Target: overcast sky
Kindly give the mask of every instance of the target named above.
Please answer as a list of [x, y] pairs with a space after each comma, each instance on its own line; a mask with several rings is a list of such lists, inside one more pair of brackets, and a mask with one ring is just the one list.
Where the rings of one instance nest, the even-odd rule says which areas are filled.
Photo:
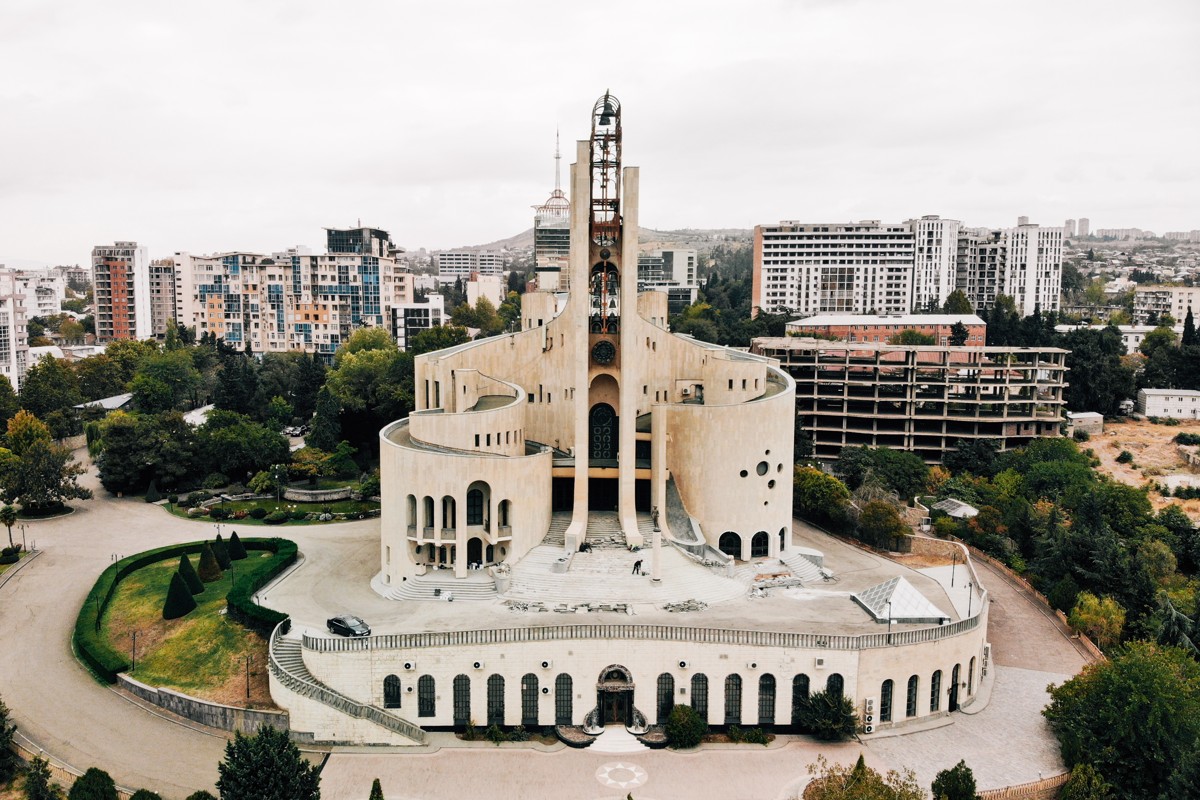
[[151, 257], [241, 249], [273, 252], [299, 243], [323, 249], [323, 227], [367, 224], [386, 228], [403, 247], [448, 248], [505, 238], [531, 227], [531, 209], [553, 189], [554, 129], [562, 130], [565, 174], [576, 139], [587, 137], [591, 104], [608, 88], [622, 101], [626, 164], [642, 166], [641, 223], [654, 227], [745, 227], [778, 221], [900, 220], [933, 212], [975, 225], [1010, 226], [1021, 213], [1045, 225], [1087, 215], [1094, 227], [1200, 229], [1200, 1], [1030, 1], [912, 2], [901, 0], [554, 2], [165, 2], [5, 0], [0, 5], [0, 262], [87, 263], [92, 245], [130, 238], [150, 246]]

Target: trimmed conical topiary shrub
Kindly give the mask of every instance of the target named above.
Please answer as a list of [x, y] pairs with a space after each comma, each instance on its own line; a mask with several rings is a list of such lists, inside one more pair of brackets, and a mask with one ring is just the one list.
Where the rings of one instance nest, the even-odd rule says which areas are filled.
[[203, 548], [200, 559], [198, 571], [198, 575], [201, 581], [205, 583], [211, 583], [218, 580], [222, 577], [222, 570], [219, 564], [211, 546], [206, 542]]
[[178, 571], [173, 574], [163, 608], [163, 618], [168, 620], [182, 617], [198, 606], [182, 575]]
[[241, 560], [247, 558], [247, 551], [241, 542], [237, 532], [233, 531], [228, 544], [228, 551], [229, 555], [232, 560]]
[[156, 486], [156, 483], [153, 479], [150, 483], [145, 496], [145, 502], [150, 503], [156, 503], [160, 501], [162, 497]]
[[204, 589], [203, 583], [200, 579], [192, 565], [187, 553], [181, 555], [178, 568], [178, 572], [183, 578], [191, 593], [194, 595], [202, 593]]
[[385, 800], [382, 790], [380, 780], [376, 777], [373, 782], [369, 798], [369, 800]]
[[218, 533], [215, 540], [212, 545], [212, 550], [221, 569], [224, 570], [229, 569], [231, 562], [229, 551], [220, 533]]

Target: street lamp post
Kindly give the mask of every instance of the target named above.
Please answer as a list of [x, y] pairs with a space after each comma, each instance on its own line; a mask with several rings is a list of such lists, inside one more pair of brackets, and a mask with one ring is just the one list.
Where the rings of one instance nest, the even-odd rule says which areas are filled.
[[26, 551], [28, 550], [26, 543], [26, 526], [23, 522], [19, 526], [22, 536], [22, 549]]
[[135, 672], [136, 668], [136, 650], [137, 632], [135, 629], [132, 633], [131, 662], [130, 673]]
[[246, 694], [246, 699], [250, 700], [250, 663], [252, 659], [252, 655], [247, 654], [245, 657]]
[[967, 589], [968, 587], [968, 618], [970, 618], [972, 614], [973, 588], [973, 582], [968, 582]]
[[955, 579], [956, 567], [958, 552], [957, 548], [955, 547], [952, 552], [952, 565], [951, 588], [953, 588], [955, 584]]
[[892, 600], [887, 600], [888, 618], [888, 644], [892, 644], [892, 622], [893, 618], [892, 613]]

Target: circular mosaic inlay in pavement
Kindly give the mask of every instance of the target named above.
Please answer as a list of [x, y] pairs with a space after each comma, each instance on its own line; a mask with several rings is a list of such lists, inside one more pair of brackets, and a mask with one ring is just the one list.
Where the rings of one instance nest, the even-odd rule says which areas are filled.
[[642, 785], [647, 781], [648, 775], [644, 769], [634, 764], [626, 762], [610, 762], [599, 767], [595, 774], [596, 779], [604, 786], [623, 790], [633, 789]]

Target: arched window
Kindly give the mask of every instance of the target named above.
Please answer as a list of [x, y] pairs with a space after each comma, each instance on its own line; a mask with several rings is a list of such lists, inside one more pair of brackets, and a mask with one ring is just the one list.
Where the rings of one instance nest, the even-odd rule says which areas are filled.
[[453, 710], [454, 718], [453, 722], [456, 727], [463, 727], [469, 724], [471, 720], [470, 679], [466, 674], [459, 674], [453, 680]]
[[510, 519], [511, 515], [511, 501], [506, 499], [500, 502], [498, 509], [499, 518], [499, 525], [503, 527], [507, 527], [511, 525]]
[[505, 711], [504, 692], [504, 679], [502, 675], [494, 674], [488, 677], [487, 688], [487, 726], [504, 724]]
[[776, 687], [776, 681], [774, 676], [770, 674], [760, 675], [759, 686], [758, 709], [758, 725], [773, 725], [775, 721]]
[[937, 712], [940, 708], [940, 694], [941, 690], [942, 674], [941, 670], [937, 670], [931, 675], [930, 698], [930, 712]]
[[732, 674], [726, 677], [725, 686], [725, 725], [741, 724], [742, 690], [742, 680], [740, 675]]
[[810, 682], [809, 677], [805, 674], [798, 674], [793, 677], [792, 687], [793, 691], [792, 698], [792, 725], [798, 727], [803, 726], [803, 714], [806, 702], [808, 698], [810, 689]]
[[917, 716], [917, 701], [919, 684], [919, 680], [918, 676], [914, 675], [908, 679], [906, 701], [906, 717], [910, 718]]
[[719, 550], [723, 553], [738, 559], [742, 558], [741, 548], [742, 544], [740, 535], [735, 532], [729, 531], [725, 531], [719, 538]]
[[880, 722], [892, 722], [892, 712], [894, 688], [894, 683], [890, 678], [881, 683], [880, 695], [879, 718]]
[[383, 684], [384, 708], [401, 708], [401, 682], [397, 675], [392, 674], [385, 677]]
[[827, 694], [836, 698], [842, 698], [844, 691], [844, 678], [838, 673], [832, 673], [827, 680], [826, 689]]
[[442, 529], [456, 529], [456, 502], [453, 496], [447, 495], [442, 498]]
[[707, 722], [708, 718], [708, 680], [706, 674], [700, 673], [692, 676], [691, 687], [691, 706], [697, 713], [701, 719]]
[[436, 697], [435, 688], [435, 680], [433, 676], [427, 675], [422, 675], [418, 680], [418, 717], [431, 717], [435, 716]]
[[786, 550], [787, 546], [787, 528], [785, 527], [780, 529], [779, 534], [779, 549], [781, 553]]
[[435, 505], [432, 496], [425, 496], [423, 499], [423, 511], [424, 517], [422, 527], [431, 529], [435, 527]]
[[417, 513], [417, 503], [415, 495], [411, 494], [407, 496], [406, 509], [406, 516], [407, 514], [406, 524], [414, 528], [418, 526]]
[[668, 673], [662, 673], [657, 679], [657, 724], [665, 725], [671, 710], [674, 705], [674, 696], [675, 686], [674, 677]]
[[573, 708], [573, 680], [569, 674], [562, 673], [557, 676], [555, 684], [555, 717], [556, 725], [563, 725], [568, 726], [572, 724]]
[[974, 675], [976, 663], [976, 658], [972, 657], [969, 663], [968, 676], [968, 686], [967, 688], [968, 696], [972, 696], [974, 692]]
[[759, 531], [753, 535], [751, 543], [751, 557], [766, 557], [769, 553], [769, 536], [766, 531]]
[[957, 711], [959, 706], [959, 685], [961, 669], [961, 665], [956, 664], [952, 670], [950, 687], [949, 688], [949, 696], [948, 709], [951, 713]]
[[467, 494], [467, 525], [482, 525], [484, 512], [484, 496], [482, 490], [478, 489], [471, 489]]
[[523, 676], [521, 683], [522, 709], [522, 725], [535, 728], [538, 724], [539, 683], [537, 675], [533, 673], [528, 673]]

